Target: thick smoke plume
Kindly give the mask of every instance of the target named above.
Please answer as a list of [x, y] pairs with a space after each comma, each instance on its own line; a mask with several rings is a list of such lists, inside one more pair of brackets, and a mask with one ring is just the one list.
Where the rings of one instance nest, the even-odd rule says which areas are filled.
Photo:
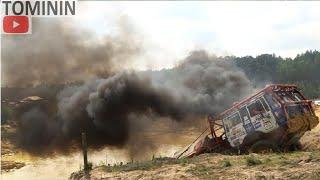
[[29, 36], [20, 36], [4, 37], [2, 49], [3, 55], [2, 61], [3, 77], [2, 83], [9, 86], [23, 86], [42, 83], [51, 84], [78, 81], [87, 81], [79, 85], [68, 85], [56, 95], [55, 101], [51, 99], [43, 104], [36, 104], [21, 108], [17, 133], [17, 142], [19, 147], [33, 154], [43, 154], [55, 152], [63, 152], [67, 153], [81, 145], [80, 133], [86, 132], [89, 146], [95, 148], [107, 146], [127, 149], [131, 157], [140, 157], [145, 156], [146, 151], [155, 149], [160, 142], [146, 135], [150, 132], [158, 130], [152, 125], [157, 121], [173, 122], [179, 125], [184, 124], [197, 124], [209, 114], [220, 112], [244, 95], [250, 90], [250, 84], [245, 75], [226, 59], [213, 56], [204, 51], [194, 51], [176, 67], [157, 71], [126, 71], [122, 68], [130, 63], [141, 50], [139, 43], [125, 22], [121, 21], [118, 36], [106, 36], [101, 39], [93, 39], [89, 33], [78, 30], [72, 30], [72, 27], [52, 20], [48, 23], [39, 21], [35, 21], [33, 34]]
[[42, 84], [53, 84], [87, 80], [92, 78], [101, 77], [105, 77], [121, 69], [125, 66], [130, 66], [133, 57], [139, 54], [141, 50], [140, 41], [136, 39], [136, 34], [132, 33], [132, 27], [125, 17], [121, 17], [114, 26], [117, 28], [117, 35], [106, 35], [97, 39], [95, 34], [82, 28], [78, 28], [68, 19], [50, 19], [33, 18], [33, 31], [31, 35], [15, 36], [6, 35], [1, 38], [2, 47], [2, 86], [19, 87]]
[[128, 148], [130, 153], [143, 152], [144, 148], [151, 149], [156, 146], [151, 139], [143, 136], [143, 132], [148, 132], [153, 120], [168, 118], [174, 121], [183, 122], [191, 119], [195, 121], [211, 113], [216, 113], [224, 109], [249, 91], [249, 82], [243, 73], [235, 69], [233, 65], [222, 59], [211, 57], [205, 51], [195, 51], [178, 66], [171, 69], [158, 71], [124, 72], [113, 75], [108, 78], [95, 80], [80, 86], [67, 87], [57, 95], [57, 113], [54, 117], [34, 109], [22, 115], [20, 130], [21, 135], [20, 146], [34, 153], [40, 153], [52, 150], [63, 150], [68, 151], [72, 147], [80, 145], [79, 133], [87, 131], [90, 147], [102, 147], [107, 145]]

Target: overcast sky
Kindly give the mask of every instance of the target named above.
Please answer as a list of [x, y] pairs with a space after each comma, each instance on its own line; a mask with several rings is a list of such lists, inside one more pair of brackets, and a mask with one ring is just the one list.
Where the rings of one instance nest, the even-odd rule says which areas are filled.
[[188, 1], [174, 2], [152, 1], [154, 2], [102, 2], [97, 1], [93, 2], [81, 2], [79, 19], [83, 27], [88, 27], [98, 34], [109, 33], [113, 32], [112, 22], [120, 16], [127, 16], [130, 22], [141, 37], [145, 45], [145, 50], [144, 55], [146, 59], [142, 66], [152, 66], [150, 68], [169, 67], [175, 64], [177, 60], [181, 59], [187, 55], [191, 50], [198, 49], [207, 49], [211, 54], [243, 56], [250, 55], [255, 56], [264, 53], [272, 53], [286, 57], [294, 57], [298, 54], [310, 49], [315, 50], [320, 50], [320, 2], [236, 2], [232, 1], [226, 2], [192, 2]]

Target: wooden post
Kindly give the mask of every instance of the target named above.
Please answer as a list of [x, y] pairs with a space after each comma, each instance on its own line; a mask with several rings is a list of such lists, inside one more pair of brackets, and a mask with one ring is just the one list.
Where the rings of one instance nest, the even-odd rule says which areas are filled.
[[87, 151], [87, 144], [86, 137], [86, 133], [82, 133], [82, 145], [83, 151], [84, 165], [84, 170], [86, 173], [89, 169], [88, 168]]

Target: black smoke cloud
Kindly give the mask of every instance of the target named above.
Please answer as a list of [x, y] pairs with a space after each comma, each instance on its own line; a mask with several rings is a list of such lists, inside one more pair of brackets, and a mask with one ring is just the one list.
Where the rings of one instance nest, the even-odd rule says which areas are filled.
[[204, 51], [194, 51], [181, 64], [174, 68], [158, 71], [146, 71], [140, 72], [130, 71], [118, 73], [107, 78], [90, 81], [83, 85], [79, 86], [68, 87], [61, 91], [57, 97], [58, 102], [56, 115], [47, 115], [34, 109], [30, 112], [23, 113], [20, 128], [21, 137], [19, 143], [21, 147], [33, 153], [41, 153], [53, 151], [63, 151], [67, 152], [73, 147], [80, 145], [80, 132], [87, 132], [89, 142], [91, 147], [97, 148], [107, 146], [127, 148], [131, 155], [138, 155], [137, 151], [145, 153], [144, 149], [154, 149], [157, 143], [142, 134], [150, 130], [150, 125], [155, 120], [166, 118], [179, 123], [192, 119], [195, 124], [197, 120], [204, 117], [210, 113], [218, 113], [250, 91], [250, 84], [245, 75], [226, 60], [209, 55]]

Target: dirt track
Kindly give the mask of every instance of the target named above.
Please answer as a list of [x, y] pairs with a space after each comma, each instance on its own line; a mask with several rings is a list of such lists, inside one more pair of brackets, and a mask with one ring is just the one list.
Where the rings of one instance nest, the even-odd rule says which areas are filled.
[[[90, 178], [93, 179], [175, 179], [320, 179], [320, 124], [311, 131], [305, 134], [301, 141], [305, 151], [286, 153], [254, 154], [249, 155], [233, 156], [217, 154], [204, 154], [194, 158], [182, 160], [176, 160], [172, 163], [160, 163], [156, 161], [152, 161], [137, 163], [130, 165], [118, 166], [112, 167], [102, 166], [94, 168], [90, 173]], [[82, 172], [72, 173], [70, 179], [85, 179]], [[320, 118], [320, 107], [315, 111]]]
[[[320, 151], [315, 152], [301, 152], [274, 154], [270, 154], [260, 155], [256, 154], [237, 156], [229, 156], [217, 154], [204, 154], [198, 157], [187, 160], [179, 160], [172, 164], [158, 164], [151, 161], [138, 164], [139, 165], [134, 166], [133, 170], [127, 169], [124, 170], [112, 169], [102, 166], [91, 171], [90, 176], [91, 179], [155, 179], [236, 179], [305, 179], [320, 179]], [[85, 179], [82, 173], [74, 173], [70, 179]]]

